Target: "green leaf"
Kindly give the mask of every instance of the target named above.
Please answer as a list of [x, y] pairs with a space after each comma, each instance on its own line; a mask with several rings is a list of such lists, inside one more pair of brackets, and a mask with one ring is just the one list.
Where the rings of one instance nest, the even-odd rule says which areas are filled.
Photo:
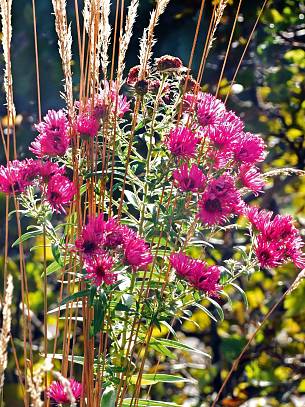
[[23, 242], [31, 238], [38, 236], [42, 234], [42, 232], [39, 228], [39, 230], [35, 230], [30, 232], [27, 232], [20, 236], [12, 245], [12, 247], [14, 247], [18, 245], [18, 244]]
[[63, 263], [61, 258], [61, 254], [60, 252], [58, 243], [52, 243], [51, 248], [53, 256], [56, 262], [61, 266], [63, 266]]
[[165, 346], [159, 343], [152, 341], [149, 344], [150, 347], [156, 351], [170, 358], [171, 359], [177, 359], [177, 356], [172, 352]]
[[139, 208], [141, 204], [141, 203], [136, 195], [132, 192], [128, 190], [125, 190], [124, 192], [129, 203], [135, 207], [135, 208]]
[[[178, 375], [162, 374], [143, 374], [141, 380], [141, 385], [152, 385], [160, 382], [165, 383], [180, 383], [187, 382], [192, 383], [197, 382], [193, 379], [189, 379]], [[138, 381], [137, 380], [138, 376], [134, 374], [131, 378], [131, 383], [134, 384]]]
[[208, 354], [200, 350], [188, 345], [174, 340], [167, 339], [163, 339], [159, 338], [161, 339], [155, 339], [153, 340], [164, 346], [177, 349], [188, 351], [190, 351], [206, 356], [210, 358], [211, 356]]
[[90, 296], [90, 294], [91, 292], [89, 288], [88, 290], [79, 291], [63, 299], [60, 304], [62, 305], [67, 304], [67, 303], [75, 300], [76, 299], [83, 297]]
[[[151, 400], [139, 399], [137, 402], [138, 407], [182, 407], [182, 406], [175, 403], [158, 401]], [[130, 403], [132, 399], [128, 398], [126, 399], [124, 399], [122, 406], [123, 407], [130, 407]]]
[[214, 316], [207, 308], [202, 305], [198, 303], [196, 303], [193, 305], [200, 309], [205, 313], [213, 320], [216, 322], [217, 322], [217, 320]]
[[240, 287], [236, 284], [235, 283], [231, 283], [231, 284], [241, 295], [243, 300], [247, 310], [249, 307], [248, 299], [246, 294], [241, 287]]
[[100, 406], [103, 407], [115, 407], [116, 395], [116, 390], [111, 385], [104, 390], [100, 403]]
[[94, 310], [93, 331], [93, 335], [95, 335], [100, 331], [104, 321], [105, 314], [107, 307], [107, 298], [104, 292], [101, 292], [99, 297], [94, 301]]
[[[72, 359], [74, 363], [82, 365], [84, 364], [84, 357], [74, 355], [72, 358], [72, 355], [68, 355], [68, 361], [70, 361], [71, 363]], [[47, 357], [50, 358], [60, 360], [64, 359], [62, 354], [54, 354], [54, 356], [51, 352], [51, 354], [48, 354]]]
[[213, 299], [209, 297], [207, 299], [215, 306], [216, 310], [216, 312], [217, 312], [221, 322], [222, 321], [224, 320], [224, 314], [223, 310], [219, 304], [218, 303], [218, 302]]
[[57, 262], [55, 261], [51, 263], [46, 269], [46, 274], [47, 276], [61, 269], [63, 267]]

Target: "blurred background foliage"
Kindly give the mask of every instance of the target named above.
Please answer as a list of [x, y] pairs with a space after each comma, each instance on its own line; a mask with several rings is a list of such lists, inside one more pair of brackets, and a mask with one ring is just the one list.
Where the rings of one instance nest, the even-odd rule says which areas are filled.
[[[242, 116], [249, 131], [262, 133], [270, 148], [269, 156], [263, 165], [265, 172], [275, 167], [305, 168], [305, 0], [272, 0], [263, 14], [237, 77], [227, 104]], [[296, 274], [294, 267], [287, 266], [270, 272], [262, 271], [239, 283], [247, 293], [249, 308], [237, 293], [232, 293], [232, 305], [222, 300], [225, 312], [225, 321], [216, 324], [201, 311], [194, 310], [191, 323], [185, 322], [178, 334], [184, 340], [211, 353], [212, 360], [201, 359], [197, 354], [176, 353], [176, 359], [162, 359], [158, 369], [178, 370], [197, 379], [198, 385], [187, 385], [180, 388], [159, 384], [152, 387], [152, 395], [155, 399], [175, 401], [184, 405], [198, 407], [211, 405], [211, 395], [219, 389], [233, 361], [238, 355], [249, 336], [269, 309], [289, 286]], [[305, 286], [303, 282], [280, 306], [257, 336], [225, 390], [220, 406], [305, 406], [305, 319], [304, 308]], [[32, 6], [29, 0], [13, 1], [13, 37], [12, 56], [15, 102], [18, 114], [16, 121], [19, 158], [27, 156], [27, 147], [34, 136], [33, 125], [37, 120], [36, 88]], [[42, 102], [43, 113], [50, 108], [59, 108], [64, 104], [59, 96], [62, 86], [62, 76], [51, 12], [51, 1], [43, 0], [36, 5]], [[189, 57], [201, 0], [172, 0], [157, 29], [158, 43], [155, 47], [155, 57], [167, 53], [179, 56], [187, 64]], [[263, 207], [296, 216], [301, 228], [305, 229], [305, 177], [279, 175], [268, 183], [265, 194], [258, 199]], [[243, 50], [263, 1], [243, 0], [219, 95], [225, 96]], [[36, 247], [30, 253], [28, 244], [25, 249], [29, 284], [31, 310], [33, 321], [33, 343], [38, 356], [42, 341], [43, 296], [41, 275], [43, 252], [36, 241]], [[231, 0], [218, 30], [217, 37], [207, 63], [203, 79], [204, 90], [215, 92], [238, 4], [238, 0]], [[15, 284], [15, 314], [13, 322], [13, 334], [20, 365], [23, 365], [21, 336], [22, 331], [18, 261], [18, 252], [12, 249], [10, 253], [9, 269], [13, 272]], [[153, 1], [140, 1], [141, 7], [127, 62], [128, 67], [137, 64], [138, 39], [147, 24]], [[6, 405], [12, 407], [22, 405], [13, 358], [9, 365], [5, 395]], [[207, 1], [193, 66], [194, 77], [199, 66], [202, 49], [214, 1]], [[220, 259], [232, 254], [235, 236], [229, 232], [224, 237], [224, 246], [215, 256]], [[57, 303], [56, 278], [50, 277], [49, 305]], [[74, 42], [74, 60], [75, 85], [78, 81], [77, 42]], [[75, 38], [74, 2], [67, 2]], [[2, 91], [0, 109], [2, 125], [6, 123], [4, 96]], [[49, 337], [54, 337], [55, 317], [49, 316]], [[10, 240], [15, 241], [16, 233], [13, 215], [10, 222]], [[0, 218], [4, 220], [5, 196], [0, 197]], [[0, 222], [1, 247], [4, 239], [4, 223]], [[153, 352], [150, 358], [152, 372], [156, 361]], [[4, 162], [4, 155], [1, 149], [0, 158]], [[166, 335], [166, 330], [154, 335]], [[48, 253], [50, 261], [53, 254]]]

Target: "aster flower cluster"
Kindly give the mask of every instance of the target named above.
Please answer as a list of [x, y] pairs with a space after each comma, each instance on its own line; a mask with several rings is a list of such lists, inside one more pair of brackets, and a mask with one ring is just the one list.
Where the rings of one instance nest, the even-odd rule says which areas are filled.
[[173, 253], [170, 257], [170, 264], [174, 269], [177, 275], [188, 282], [192, 286], [208, 295], [215, 295], [220, 288], [219, 284], [220, 272], [219, 268], [216, 266], [209, 266], [203, 261], [194, 259], [188, 256], [183, 253]]
[[83, 228], [80, 236], [75, 243], [75, 248], [84, 262], [84, 266], [86, 271], [86, 278], [91, 280], [94, 285], [99, 286], [103, 283], [110, 285], [116, 282], [118, 278], [118, 274], [114, 272], [113, 268], [119, 264], [129, 266], [133, 272], [141, 269], [145, 269], [153, 260], [149, 247], [142, 238], [141, 238], [131, 229], [126, 226], [121, 224], [115, 218], [110, 218], [105, 222], [103, 214], [89, 219], [88, 223]]
[[294, 225], [292, 217], [288, 215], [274, 215], [272, 212], [264, 210], [260, 210], [256, 207], [246, 208], [246, 215], [253, 226], [255, 233], [255, 252], [260, 266], [266, 268], [274, 268], [290, 261], [294, 262], [297, 267], [303, 269], [305, 266], [305, 257], [302, 251], [304, 244], [300, 236], [299, 232]]
[[65, 205], [69, 204], [73, 198], [76, 192], [74, 184], [65, 175], [65, 167], [59, 165], [48, 160], [43, 161], [31, 159], [27, 159], [22, 161], [15, 160], [7, 163], [7, 166], [0, 166], [0, 191], [9, 194], [20, 194], [25, 192], [28, 187], [32, 187], [41, 194], [41, 199], [42, 203], [47, 202], [54, 212], [65, 212]]

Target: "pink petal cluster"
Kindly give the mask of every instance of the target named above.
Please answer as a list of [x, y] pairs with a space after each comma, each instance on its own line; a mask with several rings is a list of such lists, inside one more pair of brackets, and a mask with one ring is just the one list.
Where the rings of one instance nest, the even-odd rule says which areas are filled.
[[47, 156], [52, 157], [61, 156], [65, 155], [70, 143], [69, 130], [69, 125], [67, 117], [63, 110], [55, 111], [50, 109], [47, 114], [44, 118], [42, 122], [35, 126], [36, 129], [39, 133], [38, 137], [31, 143], [30, 151], [32, 151], [39, 158]]
[[255, 253], [261, 267], [267, 268], [271, 268], [279, 266], [291, 260], [299, 268], [305, 268], [305, 257], [302, 251], [304, 244], [298, 230], [294, 227], [292, 217], [288, 215], [279, 215], [273, 216], [272, 212], [264, 210], [260, 210], [255, 207], [248, 207], [245, 212], [247, 217], [254, 227], [256, 231]]
[[172, 253], [170, 257], [170, 265], [174, 268], [177, 275], [187, 281], [191, 285], [199, 290], [203, 291], [209, 296], [215, 295], [220, 288], [219, 284], [220, 272], [219, 268], [216, 266], [209, 266], [203, 261], [194, 259], [188, 256], [183, 253]]
[[121, 224], [113, 218], [109, 218], [106, 222], [102, 214], [98, 216], [90, 218], [88, 222], [83, 228], [80, 236], [75, 243], [75, 247], [84, 260], [87, 276], [95, 285], [99, 285], [103, 282], [106, 284], [113, 284], [117, 279], [117, 275], [113, 273], [112, 268], [115, 263], [121, 262], [121, 264], [130, 266], [133, 271], [140, 269], [145, 269], [153, 260], [149, 247], [142, 238], [139, 237], [136, 233], [126, 226]]
[[256, 195], [257, 195], [263, 191], [265, 184], [261, 173], [257, 167], [253, 166], [250, 164], [244, 164], [240, 166], [238, 175], [241, 182], [243, 186], [251, 190]]
[[91, 138], [96, 136], [100, 127], [100, 124], [98, 119], [92, 114], [82, 113], [78, 115], [76, 122], [76, 129], [79, 134], [80, 132], [80, 136], [85, 138], [87, 137], [91, 137]]
[[198, 216], [202, 223], [211, 226], [218, 224], [223, 224], [226, 220], [226, 219], [232, 215], [242, 213], [244, 204], [238, 191], [235, 186], [233, 177], [227, 174], [222, 174], [219, 178], [211, 180], [208, 184], [207, 188], [204, 193], [203, 193], [199, 202], [199, 211]]
[[7, 166], [0, 165], [0, 191], [9, 194], [14, 194], [12, 193], [18, 194], [24, 192], [27, 186], [31, 185], [31, 181], [27, 174], [28, 161], [21, 161], [16, 160], [12, 161], [8, 161]]
[[186, 127], [179, 127], [171, 131], [166, 141], [166, 145], [172, 154], [173, 155], [178, 158], [189, 158], [194, 157], [196, 152], [197, 146], [200, 140], [191, 130]]
[[181, 190], [185, 192], [189, 191], [194, 192], [202, 191], [204, 189], [206, 182], [206, 177], [203, 172], [199, 169], [197, 165], [192, 164], [190, 169], [188, 164], [184, 163], [178, 169], [173, 172], [173, 177], [175, 181], [176, 186]]
[[[53, 399], [56, 403], [60, 404], [64, 404], [69, 403], [71, 402], [62, 383], [58, 381], [53, 381], [50, 385], [47, 391], [48, 398]], [[79, 382], [72, 378], [73, 379], [69, 379], [71, 391], [76, 401], [80, 399], [82, 392], [82, 386]]]
[[65, 210], [64, 206], [70, 203], [76, 193], [76, 189], [73, 182], [71, 182], [67, 177], [57, 174], [52, 177], [48, 183], [47, 190], [47, 198], [50, 205], [53, 211], [60, 213], [61, 212], [65, 213]]

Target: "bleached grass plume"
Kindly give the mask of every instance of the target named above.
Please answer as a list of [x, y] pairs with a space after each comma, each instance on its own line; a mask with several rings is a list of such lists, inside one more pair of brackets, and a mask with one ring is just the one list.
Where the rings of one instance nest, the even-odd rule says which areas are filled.
[[122, 81], [123, 72], [125, 67], [125, 59], [127, 50], [132, 36], [133, 28], [137, 15], [138, 6], [139, 4], [139, 0], [132, 0], [130, 5], [128, 9], [125, 25], [124, 33], [120, 41], [119, 55], [118, 62], [117, 79], [117, 83], [120, 85]]
[[102, 2], [100, 23], [99, 28], [98, 50], [100, 57], [100, 62], [104, 76], [104, 80], [107, 76], [107, 68], [109, 64], [108, 50], [110, 42], [111, 26], [109, 20], [111, 3], [110, 0], [103, 0]]
[[74, 110], [73, 103], [72, 71], [71, 69], [72, 57], [72, 42], [71, 27], [67, 22], [66, 4], [66, 0], [52, 0], [53, 7], [55, 16], [55, 28], [57, 33], [58, 39], [59, 52], [61, 58], [65, 81], [65, 97], [68, 107], [70, 117], [73, 117]]
[[12, 76], [10, 54], [10, 50], [12, 34], [12, 25], [11, 18], [12, 0], [0, 0], [0, 7], [2, 30], [2, 36], [3, 54], [5, 63], [4, 72], [4, 87], [6, 95], [6, 102], [8, 107], [8, 111], [14, 118], [15, 114], [15, 109], [13, 101], [13, 92], [12, 87], [13, 83]]
[[2, 306], [2, 312], [3, 320], [2, 327], [0, 333], [0, 391], [2, 391], [4, 383], [4, 373], [7, 366], [7, 345], [10, 339], [11, 323], [12, 316], [11, 315], [11, 309], [13, 289], [13, 279], [11, 274], [8, 274], [4, 299]]
[[215, 36], [216, 31], [218, 26], [220, 23], [226, 7], [228, 3], [228, 0], [220, 0], [218, 7], [216, 12], [215, 21], [212, 31], [209, 41], [206, 55], [207, 55], [212, 47], [214, 41], [216, 37]]
[[41, 399], [41, 394], [45, 389], [44, 382], [45, 374], [52, 370], [53, 366], [51, 358], [46, 358], [43, 363], [39, 368], [34, 371], [33, 376], [29, 375], [28, 380], [28, 391], [30, 395], [31, 407], [43, 407], [44, 403]]
[[160, 17], [164, 12], [170, 0], [159, 0], [156, 7], [152, 12], [150, 18], [149, 25], [144, 29], [143, 34], [140, 41], [140, 49], [139, 54], [140, 68], [139, 77], [142, 78], [144, 74], [150, 67], [150, 61], [152, 57], [152, 49], [156, 42], [154, 38], [154, 31], [155, 27], [158, 23]]

